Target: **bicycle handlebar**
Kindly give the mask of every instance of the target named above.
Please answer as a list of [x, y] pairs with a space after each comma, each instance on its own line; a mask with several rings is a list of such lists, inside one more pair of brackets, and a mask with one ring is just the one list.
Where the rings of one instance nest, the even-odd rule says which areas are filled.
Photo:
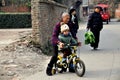
[[67, 47], [71, 48], [78, 47], [78, 44], [65, 44], [64, 48], [69, 48]]

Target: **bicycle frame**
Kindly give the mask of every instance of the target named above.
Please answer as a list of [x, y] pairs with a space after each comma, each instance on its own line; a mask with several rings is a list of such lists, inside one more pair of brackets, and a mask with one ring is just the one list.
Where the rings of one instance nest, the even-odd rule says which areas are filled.
[[[73, 60], [73, 64], [76, 64], [76, 61], [80, 60], [79, 56], [78, 58], [77, 50], [77, 46], [67, 46], [70, 47], [72, 50], [72, 55], [71, 53], [68, 57], [67, 55], [67, 60], [66, 61], [68, 65], [71, 61], [72, 60]], [[63, 65], [64, 67], [64, 64], [62, 64], [62, 58], [64, 58], [60, 55], [58, 55], [58, 60], [59, 60], [61, 61], [56, 62], [60, 64], [61, 67]], [[66, 65], [65, 66], [66, 68]], [[67, 65], [67, 67], [68, 67], [68, 66]]]
[[[59, 54], [58, 57], [57, 57], [58, 59], [57, 62], [55, 63], [55, 67], [52, 69], [52, 74], [56, 74], [56, 70], [58, 73], [62, 73], [64, 71], [65, 72], [67, 71], [67, 68], [70, 68], [71, 66], [70, 64], [71, 64], [72, 61], [72, 67], [73, 67], [73, 69], [75, 70], [75, 73], [80, 77], [82, 77], [85, 74], [85, 65], [84, 62], [80, 59], [80, 57], [79, 57], [79, 51], [80, 51], [79, 48], [77, 46], [72, 46], [72, 47], [69, 46], [72, 49], [72, 53], [70, 55], [67, 56], [67, 59], [65, 61], [62, 61], [63, 58], [64, 57]], [[60, 71], [59, 69], [61, 69]], [[78, 69], [80, 69], [80, 71]], [[78, 52], [77, 51], [78, 50]], [[77, 49], [78, 48], [78, 49]], [[77, 54], [78, 53], [78, 54]], [[81, 70], [82, 69], [82, 70]]]

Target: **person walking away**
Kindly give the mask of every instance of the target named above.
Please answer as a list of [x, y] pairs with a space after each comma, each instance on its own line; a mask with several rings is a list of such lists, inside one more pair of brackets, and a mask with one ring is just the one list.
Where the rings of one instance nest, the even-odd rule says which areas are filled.
[[69, 14], [70, 15], [70, 19], [69, 23], [70, 31], [71, 32], [73, 37], [76, 39], [77, 39], [76, 35], [79, 27], [78, 23], [78, 19], [76, 15], [76, 11], [73, 7], [73, 9], [70, 9]]
[[87, 30], [91, 29], [89, 30], [92, 31], [95, 37], [95, 43], [91, 43], [91, 48], [92, 46], [95, 51], [98, 47], [99, 43], [100, 31], [101, 31], [103, 27], [103, 23], [102, 18], [100, 13], [101, 9], [101, 7], [97, 7], [99, 6], [95, 7], [94, 11], [89, 17], [87, 25]]

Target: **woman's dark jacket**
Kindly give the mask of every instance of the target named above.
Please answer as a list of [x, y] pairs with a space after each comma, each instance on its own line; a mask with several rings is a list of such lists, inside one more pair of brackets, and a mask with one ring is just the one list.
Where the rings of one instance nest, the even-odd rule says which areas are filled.
[[100, 31], [103, 27], [103, 23], [102, 18], [100, 13], [95, 12], [93, 13], [89, 16], [87, 27], [88, 28], [92, 29], [90, 30]]

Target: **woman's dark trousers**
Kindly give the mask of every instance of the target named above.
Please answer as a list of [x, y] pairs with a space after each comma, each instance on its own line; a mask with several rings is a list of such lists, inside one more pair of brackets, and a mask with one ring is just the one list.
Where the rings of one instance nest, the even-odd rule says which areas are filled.
[[100, 31], [95, 30], [91, 30], [93, 33], [95, 37], [95, 43], [92, 43], [91, 46], [92, 47], [95, 49], [98, 48], [99, 43]]
[[55, 45], [53, 47], [53, 52], [54, 54], [51, 59], [48, 65], [51, 69], [52, 68], [54, 63], [56, 63], [58, 54], [58, 47], [59, 46]]

